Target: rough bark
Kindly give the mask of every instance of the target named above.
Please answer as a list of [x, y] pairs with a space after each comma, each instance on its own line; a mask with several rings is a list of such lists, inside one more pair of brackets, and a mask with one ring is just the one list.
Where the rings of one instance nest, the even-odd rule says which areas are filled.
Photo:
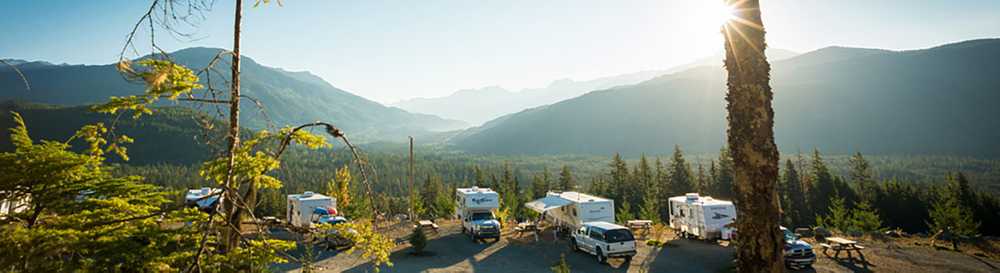
[[728, 92], [726, 97], [728, 114], [728, 141], [735, 171], [735, 184], [737, 208], [739, 213], [736, 224], [739, 234], [737, 254], [737, 272], [782, 272], [782, 250], [778, 222], [780, 216], [776, 191], [779, 157], [773, 134], [772, 90], [769, 84], [769, 65], [764, 54], [765, 44], [764, 32], [758, 0], [727, 0], [734, 10], [734, 18], [723, 26], [726, 53], [725, 66], [728, 73]]
[[[239, 197], [239, 189], [234, 180], [235, 151], [240, 144], [239, 127], [240, 77], [240, 41], [242, 10], [242, 4], [243, 0], [236, 0], [234, 24], [233, 51], [231, 65], [231, 87], [229, 121], [228, 144], [227, 154], [229, 162], [228, 167], [225, 193], [223, 197], [224, 210], [228, 214], [226, 220], [234, 227], [241, 227], [240, 215], [242, 212], [234, 201]], [[235, 230], [226, 228], [224, 245], [227, 250], [234, 249], [238, 243], [239, 236], [240, 236], [239, 230]]]

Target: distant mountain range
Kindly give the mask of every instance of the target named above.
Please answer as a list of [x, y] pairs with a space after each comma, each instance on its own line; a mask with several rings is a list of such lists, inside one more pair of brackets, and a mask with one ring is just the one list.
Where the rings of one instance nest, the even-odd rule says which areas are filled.
[[[463, 89], [445, 97], [429, 98], [418, 98], [401, 101], [391, 105], [413, 112], [430, 114], [450, 119], [461, 120], [472, 125], [479, 125], [485, 122], [507, 114], [576, 97], [591, 91], [610, 88], [618, 86], [635, 84], [659, 76], [689, 69], [695, 67], [709, 65], [721, 65], [724, 56], [720, 53], [715, 55], [699, 59], [691, 63], [664, 70], [650, 70], [583, 81], [576, 81], [569, 79], [563, 79], [554, 81], [545, 87], [524, 89], [516, 92], [508, 90], [498, 86], [493, 86], [476, 89]], [[789, 58], [798, 54], [787, 50], [777, 49], [770, 49], [766, 52], [771, 60], [780, 60]]]
[[[772, 62], [776, 143], [783, 152], [809, 151], [814, 147], [829, 153], [916, 154], [1000, 156], [1000, 68], [1000, 38], [967, 41], [921, 50], [899, 51], [838, 47], [828, 47], [781, 61]], [[725, 89], [726, 73], [721, 65], [699, 67], [663, 76], [637, 84], [592, 92], [575, 98], [505, 116], [453, 136], [449, 142], [468, 152], [500, 154], [554, 154], [571, 153], [604, 154], [619, 152], [631, 155], [669, 153], [676, 143], [689, 152], [715, 152], [724, 144], [726, 134]]]
[[[318, 77], [307, 72], [292, 72], [259, 64], [247, 56], [243, 56], [241, 80], [242, 93], [260, 101], [264, 108], [263, 114], [250, 100], [243, 100], [241, 115], [243, 126], [254, 129], [266, 128], [270, 122], [277, 126], [294, 125], [316, 121], [327, 121], [335, 124], [360, 141], [401, 140], [408, 135], [424, 135], [467, 127], [462, 121], [444, 119], [433, 115], [412, 113], [393, 107], [388, 107], [337, 88]], [[0, 100], [12, 100], [72, 106], [99, 103], [107, 100], [111, 96], [122, 96], [142, 93], [142, 86], [124, 80], [116, 70], [114, 64], [102, 65], [55, 65], [45, 62], [34, 62], [19, 60], [7, 60], [22, 71], [29, 80], [31, 89], [26, 91], [24, 84], [11, 68], [0, 65]], [[172, 59], [194, 69], [205, 67], [221, 49], [209, 48], [188, 48], [170, 54]], [[228, 73], [224, 73], [212, 81], [218, 89], [227, 89], [221, 84], [228, 80]], [[228, 67], [228, 57], [216, 66], [222, 70]], [[215, 109], [209, 106], [198, 108], [213, 114]], [[179, 103], [186, 106], [191, 104]]]

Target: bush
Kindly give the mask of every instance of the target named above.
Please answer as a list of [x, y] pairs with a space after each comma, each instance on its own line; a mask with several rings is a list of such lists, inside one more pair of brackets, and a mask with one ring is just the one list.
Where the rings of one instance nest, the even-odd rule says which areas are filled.
[[421, 254], [426, 246], [428, 241], [426, 235], [421, 227], [414, 228], [414, 230], [409, 239], [409, 243], [410, 243], [413, 249], [415, 254]]
[[571, 273], [570, 268], [568, 264], [565, 259], [565, 254], [561, 254], [560, 261], [550, 268], [554, 273]]

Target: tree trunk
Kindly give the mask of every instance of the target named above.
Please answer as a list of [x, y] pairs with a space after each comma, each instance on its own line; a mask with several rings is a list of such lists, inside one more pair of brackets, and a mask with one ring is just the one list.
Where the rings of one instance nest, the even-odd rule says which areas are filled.
[[[227, 155], [229, 160], [227, 173], [226, 186], [223, 202], [225, 212], [228, 214], [226, 220], [232, 227], [241, 228], [240, 214], [242, 214], [235, 201], [239, 197], [239, 188], [234, 178], [235, 151], [239, 146], [240, 141], [239, 130], [240, 74], [240, 37], [242, 13], [242, 0], [236, 0], [235, 12], [233, 45], [231, 67], [231, 86], [228, 143]], [[224, 237], [224, 249], [227, 251], [234, 249], [239, 242], [240, 230], [234, 230], [231, 228], [225, 228]]]
[[726, 97], [728, 114], [728, 142], [734, 165], [736, 198], [739, 214], [736, 225], [740, 234], [737, 246], [737, 272], [782, 272], [782, 249], [778, 223], [780, 215], [776, 191], [779, 156], [773, 135], [772, 91], [769, 82], [769, 66], [764, 51], [766, 45], [758, 0], [727, 0], [734, 10], [735, 18], [726, 23], [722, 29], [725, 39], [726, 58], [725, 67], [728, 72], [728, 92]]

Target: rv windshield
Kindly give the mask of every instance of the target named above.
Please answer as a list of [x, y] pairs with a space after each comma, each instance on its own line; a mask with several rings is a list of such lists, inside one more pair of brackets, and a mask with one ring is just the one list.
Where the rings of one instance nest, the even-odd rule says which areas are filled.
[[471, 219], [473, 221], [491, 220], [495, 219], [494, 218], [491, 212], [478, 212], [472, 214]]
[[606, 242], [610, 243], [630, 241], [634, 240], [632, 233], [626, 229], [616, 229], [614, 230], [610, 230], [605, 233]]

